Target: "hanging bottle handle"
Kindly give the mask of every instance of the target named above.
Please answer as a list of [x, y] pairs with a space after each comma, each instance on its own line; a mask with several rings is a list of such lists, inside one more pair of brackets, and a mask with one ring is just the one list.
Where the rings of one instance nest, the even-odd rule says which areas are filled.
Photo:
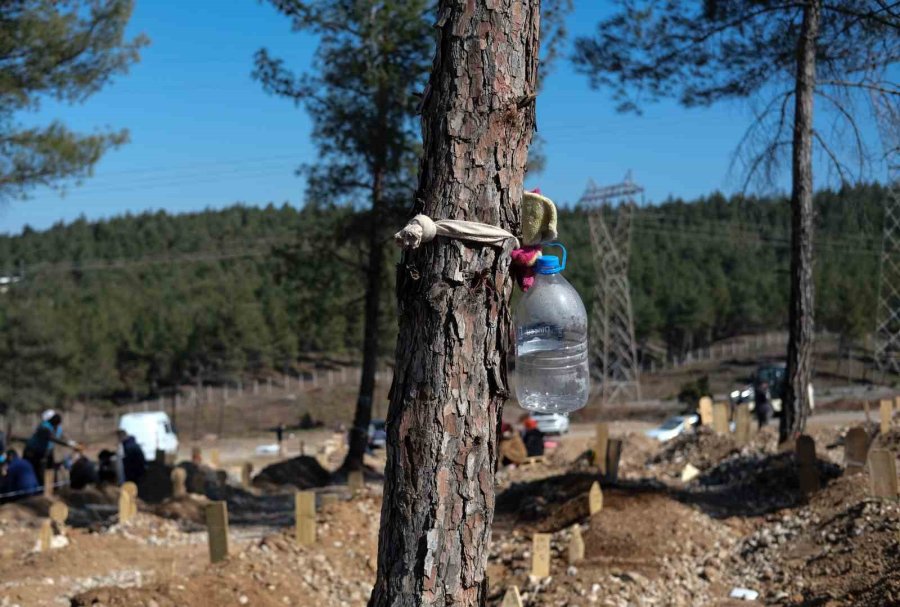
[[545, 243], [544, 246], [549, 247], [559, 247], [562, 251], [562, 258], [561, 262], [560, 271], [565, 270], [567, 261], [567, 251], [564, 245], [558, 241], [554, 241], [549, 243]]

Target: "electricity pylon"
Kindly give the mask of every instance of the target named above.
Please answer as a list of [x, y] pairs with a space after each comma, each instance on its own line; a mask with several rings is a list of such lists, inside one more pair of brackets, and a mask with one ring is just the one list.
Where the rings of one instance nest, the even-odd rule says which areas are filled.
[[577, 204], [587, 212], [596, 272], [595, 295], [591, 326], [591, 355], [593, 364], [601, 381], [601, 398], [603, 403], [619, 402], [640, 399], [639, 369], [634, 332], [632, 307], [628, 273], [631, 238], [631, 223], [636, 197], [644, 192], [643, 188], [632, 182], [630, 172], [622, 183], [599, 188], [591, 179]]

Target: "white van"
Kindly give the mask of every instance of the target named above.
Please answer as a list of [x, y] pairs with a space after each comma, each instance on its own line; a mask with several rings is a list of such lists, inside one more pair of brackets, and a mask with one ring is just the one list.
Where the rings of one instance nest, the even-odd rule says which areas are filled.
[[119, 429], [123, 430], [134, 437], [142, 449], [145, 457], [148, 461], [155, 460], [158, 449], [168, 453], [176, 453], [178, 448], [178, 440], [169, 418], [165, 412], [158, 411], [156, 412], [147, 412], [129, 413], [122, 416], [119, 422]]

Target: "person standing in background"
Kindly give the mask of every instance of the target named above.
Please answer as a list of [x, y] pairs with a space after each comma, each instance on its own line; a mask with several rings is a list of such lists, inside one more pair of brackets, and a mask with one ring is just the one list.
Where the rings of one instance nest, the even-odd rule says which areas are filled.
[[68, 440], [62, 434], [62, 416], [51, 408], [42, 413], [42, 420], [26, 444], [22, 457], [30, 463], [37, 478], [43, 480], [45, 470], [55, 468], [53, 449], [55, 444], [69, 447], [78, 450], [82, 447], [76, 442]]

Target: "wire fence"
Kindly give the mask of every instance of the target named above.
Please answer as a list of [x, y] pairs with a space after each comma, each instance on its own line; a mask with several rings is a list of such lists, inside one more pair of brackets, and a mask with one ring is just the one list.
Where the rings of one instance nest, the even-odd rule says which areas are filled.
[[788, 339], [788, 332], [771, 332], [734, 338], [692, 350], [679, 355], [670, 354], [664, 352], [657, 356], [649, 351], [645, 357], [644, 372], [653, 372], [671, 370], [702, 362], [725, 360], [771, 350], [777, 347], [786, 347]]
[[[241, 432], [271, 430], [280, 423], [296, 423], [304, 412], [313, 412], [318, 420], [320, 412], [328, 420], [331, 412], [317, 409], [317, 396], [330, 389], [350, 389], [360, 385], [361, 368], [355, 367], [340, 367], [281, 375], [260, 380], [236, 381], [216, 386], [208, 385], [184, 387], [169, 394], [115, 407], [105, 408], [77, 403], [63, 412], [65, 433], [70, 438], [85, 441], [113, 435], [119, 426], [119, 421], [123, 415], [142, 412], [166, 412], [182, 437], [197, 439], [209, 434], [224, 436], [235, 428], [240, 428]], [[40, 422], [40, 412], [19, 412], [10, 410], [5, 416], [0, 416], [0, 426], [12, 440], [22, 440], [30, 435]], [[376, 372], [376, 385], [383, 388], [392, 380], [392, 370]]]

